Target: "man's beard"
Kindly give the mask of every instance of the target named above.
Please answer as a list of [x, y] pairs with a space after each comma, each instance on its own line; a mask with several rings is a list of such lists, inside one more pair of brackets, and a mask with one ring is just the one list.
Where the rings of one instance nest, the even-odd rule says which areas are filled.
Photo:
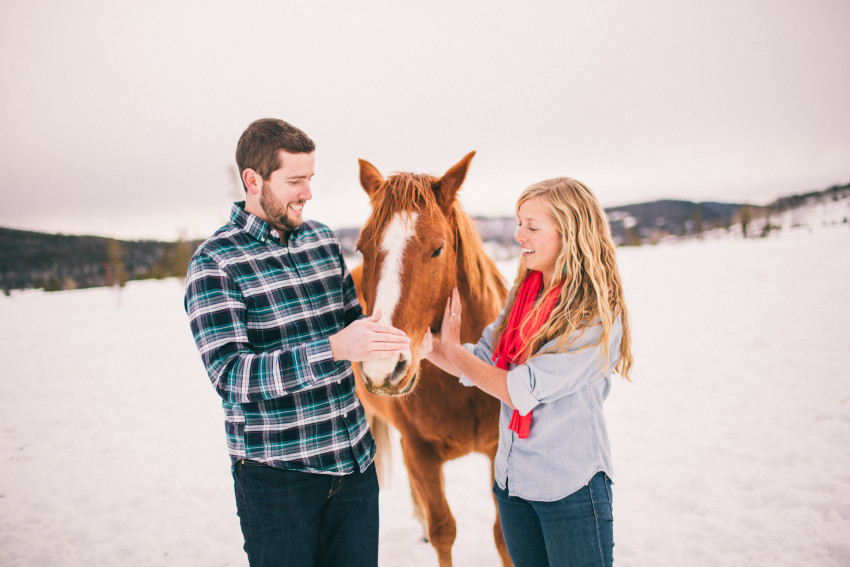
[[290, 203], [282, 203], [274, 197], [266, 182], [264, 182], [261, 192], [260, 199], [260, 205], [267, 218], [267, 222], [280, 232], [288, 233], [300, 227], [303, 220], [299, 217], [293, 219], [288, 216], [289, 208]]

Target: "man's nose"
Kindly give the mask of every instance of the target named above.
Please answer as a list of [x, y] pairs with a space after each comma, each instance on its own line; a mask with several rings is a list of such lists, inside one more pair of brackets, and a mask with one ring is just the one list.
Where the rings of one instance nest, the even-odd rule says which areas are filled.
[[308, 200], [312, 199], [312, 195], [311, 186], [309, 180], [305, 185], [303, 190], [300, 192], [299, 197], [303, 200]]

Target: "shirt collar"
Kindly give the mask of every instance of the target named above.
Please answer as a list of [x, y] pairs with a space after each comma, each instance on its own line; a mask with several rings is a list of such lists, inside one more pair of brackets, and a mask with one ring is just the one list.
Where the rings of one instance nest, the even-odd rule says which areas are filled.
[[[257, 241], [264, 242], [270, 239], [276, 242], [281, 242], [280, 236], [277, 230], [255, 215], [245, 211], [245, 201], [234, 202], [229, 220]], [[288, 241], [291, 242], [297, 240], [302, 228], [299, 227], [289, 233]]]

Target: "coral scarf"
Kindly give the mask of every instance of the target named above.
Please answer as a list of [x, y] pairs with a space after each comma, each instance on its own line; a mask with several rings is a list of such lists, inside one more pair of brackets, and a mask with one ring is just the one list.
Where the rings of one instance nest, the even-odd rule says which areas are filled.
[[[559, 298], [564, 282], [557, 286], [548, 293], [534, 318], [527, 318], [543, 286], [542, 272], [536, 271], [530, 271], [520, 286], [517, 296], [508, 318], [508, 323], [494, 351], [492, 359], [500, 369], [507, 370], [509, 364], [523, 364], [527, 359], [521, 356], [521, 351], [526, 342], [543, 324], [549, 317]], [[532, 411], [523, 417], [518, 411], [514, 409], [509, 428], [517, 433], [519, 438], [523, 439], [528, 437], [530, 430]]]

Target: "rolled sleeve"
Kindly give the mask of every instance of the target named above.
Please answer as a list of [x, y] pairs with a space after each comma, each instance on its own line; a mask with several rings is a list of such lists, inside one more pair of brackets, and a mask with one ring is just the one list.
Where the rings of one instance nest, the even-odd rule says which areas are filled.
[[600, 343], [602, 331], [600, 324], [587, 327], [574, 341], [572, 345], [565, 351], [547, 353], [546, 350], [556, 346], [556, 341], [548, 342], [541, 350], [545, 353], [533, 356], [524, 363], [511, 369], [508, 374], [507, 385], [514, 406], [522, 413], [540, 403], [547, 403], [573, 394], [593, 380], [598, 379], [611, 374], [619, 359], [619, 346], [622, 334], [621, 320], [618, 316], [614, 321], [607, 346], [609, 358], [608, 366], [604, 365], [603, 347]]
[[507, 387], [513, 407], [518, 410], [521, 415], [526, 415], [536, 407], [540, 402], [531, 394], [535, 389], [533, 382], [534, 378], [527, 365], [520, 365], [509, 371], [507, 375]]

